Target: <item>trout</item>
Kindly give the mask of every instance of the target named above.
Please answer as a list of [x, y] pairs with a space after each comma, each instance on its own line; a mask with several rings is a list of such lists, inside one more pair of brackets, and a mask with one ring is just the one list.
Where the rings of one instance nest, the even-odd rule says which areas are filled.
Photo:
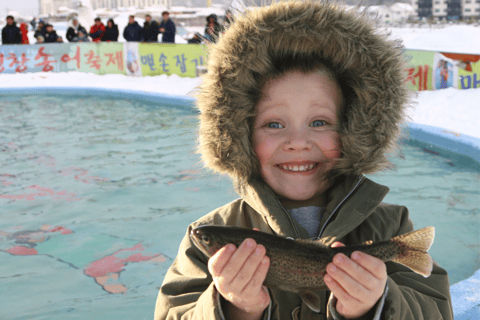
[[326, 267], [337, 253], [342, 253], [349, 257], [356, 250], [378, 258], [385, 262], [392, 261], [403, 265], [426, 278], [431, 274], [433, 264], [431, 256], [427, 253], [434, 240], [434, 227], [428, 227], [398, 236], [386, 241], [376, 242], [370, 241], [357, 245], [332, 248], [325, 245], [319, 240], [289, 239], [262, 232], [244, 228], [220, 226], [210, 226], [204, 225], [191, 230], [190, 237], [197, 248], [209, 258], [225, 245], [231, 243], [238, 247], [246, 238], [254, 239], [257, 244], [262, 244], [266, 249], [266, 254], [270, 259], [270, 266], [263, 285], [275, 289], [298, 293], [304, 302], [315, 312], [320, 312], [320, 300], [315, 291], [329, 290], [323, 279], [326, 272]]

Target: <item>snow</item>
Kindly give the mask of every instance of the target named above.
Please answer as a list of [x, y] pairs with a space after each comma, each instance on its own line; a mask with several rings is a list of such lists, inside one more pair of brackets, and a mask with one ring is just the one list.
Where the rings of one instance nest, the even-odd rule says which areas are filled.
[[480, 54], [480, 28], [473, 25], [450, 25], [452, 26], [440, 27], [442, 26], [434, 27], [425, 26], [424, 28], [390, 28], [393, 37], [396, 38], [402, 39], [405, 47], [409, 49], [426, 50], [445, 52], [465, 53], [474, 54]]
[[478, 270], [473, 276], [465, 280], [452, 285], [450, 289], [452, 298], [453, 309], [455, 317], [455, 320], [469, 320], [480, 319], [480, 270]]
[[[201, 78], [182, 78], [176, 75], [168, 76], [164, 75], [153, 77], [130, 77], [122, 75], [97, 75], [89, 73], [70, 72], [68, 73], [38, 73], [16, 74], [0, 74], [1, 87], [6, 88], [26, 87], [30, 88], [47, 86], [64, 87], [114, 88], [181, 95], [191, 95], [195, 89], [201, 82]], [[477, 104], [480, 99], [480, 89], [459, 90], [451, 88], [435, 91], [425, 91], [414, 94], [413, 100], [414, 108], [409, 113], [412, 122], [444, 128], [462, 134], [480, 138], [480, 128], [478, 124], [480, 117], [480, 109]], [[392, 36], [403, 40], [405, 47], [409, 49], [432, 50], [450, 52], [480, 54], [480, 27], [464, 25], [455, 25], [442, 28], [391, 28]], [[455, 318], [457, 320], [480, 319], [480, 270], [469, 278], [451, 286], [451, 293]], [[115, 19], [121, 34], [127, 22], [129, 12], [123, 12]], [[59, 35], [65, 36], [67, 23], [55, 23]], [[177, 43], [185, 43], [181, 36], [176, 36]], [[188, 32], [197, 31], [197, 28], [189, 28]], [[142, 25], [144, 19], [135, 19]], [[198, 27], [198, 31], [202, 32], [204, 27]], [[34, 39], [32, 34], [31, 43], [35, 43]], [[120, 42], [124, 38], [120, 36]]]

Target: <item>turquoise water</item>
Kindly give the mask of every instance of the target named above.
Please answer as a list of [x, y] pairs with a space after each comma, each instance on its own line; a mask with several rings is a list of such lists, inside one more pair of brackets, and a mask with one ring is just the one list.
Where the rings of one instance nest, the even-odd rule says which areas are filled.
[[[2, 209], [0, 223], [0, 293], [5, 308], [0, 308], [0, 319], [152, 319], [157, 294], [165, 273], [175, 256], [188, 224], [219, 206], [237, 198], [227, 178], [214, 175], [202, 168], [195, 146], [197, 120], [194, 114], [183, 110], [138, 101], [109, 99], [92, 96], [54, 97], [37, 95], [24, 97], [5, 96], [0, 99], [0, 205]], [[401, 146], [401, 155], [391, 156], [397, 170], [369, 177], [392, 188], [385, 201], [407, 205], [416, 229], [433, 224], [436, 228], [436, 240], [430, 251], [434, 259], [449, 271], [452, 284], [468, 277], [480, 268], [479, 255], [480, 176], [478, 164], [466, 158], [434, 149], [425, 144], [411, 141]]]

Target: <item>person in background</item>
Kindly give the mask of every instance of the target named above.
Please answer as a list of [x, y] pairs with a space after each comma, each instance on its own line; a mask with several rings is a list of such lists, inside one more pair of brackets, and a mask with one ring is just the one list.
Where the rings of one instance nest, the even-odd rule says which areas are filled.
[[124, 37], [126, 41], [133, 42], [141, 42], [144, 38], [143, 34], [143, 30], [142, 28], [135, 19], [134, 15], [130, 15], [128, 24], [125, 28], [123, 34]]
[[170, 19], [169, 18], [169, 12], [165, 11], [162, 14], [162, 18], [163, 18], [162, 22], [159, 27], [159, 32], [163, 34], [162, 37], [162, 43], [175, 43], [175, 36], [176, 30], [175, 23]]
[[94, 21], [95, 21], [95, 24], [91, 27], [90, 32], [90, 34], [89, 34], [92, 39], [93, 42], [100, 42], [105, 32], [105, 27], [100, 18], [96, 17]]
[[152, 18], [150, 14], [145, 15], [145, 20], [143, 30], [144, 42], [158, 42], [159, 27], [156, 21], [152, 20]]
[[105, 33], [101, 41], [112, 42], [117, 42], [118, 40], [119, 33], [118, 26], [115, 24], [113, 19], [109, 19], [107, 22]]
[[90, 42], [90, 41], [86, 32], [84, 29], [80, 29], [77, 36], [73, 38], [71, 42]]
[[7, 24], [2, 30], [2, 44], [21, 44], [22, 42], [22, 35], [20, 30], [21, 29], [17, 27], [13, 16], [10, 15], [6, 17]]
[[222, 26], [218, 23], [218, 18], [216, 14], [212, 14], [206, 17], [206, 19], [207, 23], [205, 29], [205, 38], [209, 40], [208, 41], [216, 43], [215, 42], [217, 41], [220, 34], [223, 30]]
[[38, 35], [36, 38], [37, 42], [36, 40], [36, 44], [40, 44], [45, 42], [44, 39], [45, 38], [41, 35]]
[[59, 37], [51, 24], [47, 24], [46, 27], [46, 33], [44, 36], [44, 42], [47, 43], [52, 43], [63, 42], [61, 38], [62, 37]]
[[83, 31], [82, 32], [85, 36], [87, 33], [85, 28], [79, 23], [77, 18], [73, 18], [71, 22], [71, 24], [67, 30], [66, 37], [69, 42], [76, 42], [73, 40], [75, 37], [79, 37], [79, 31]]
[[43, 36], [41, 37], [45, 38], [46, 31], [46, 27], [44, 22], [43, 20], [39, 20], [37, 28], [34, 34], [34, 37], [38, 39], [38, 36]]
[[227, 10], [225, 14], [225, 16], [223, 26], [225, 29], [229, 27], [234, 21], [234, 19], [231, 10]]
[[29, 44], [28, 33], [28, 25], [26, 23], [22, 22], [20, 25], [20, 29], [22, 37], [21, 43], [24, 44]]
[[202, 38], [200, 34], [200, 33], [196, 32], [198, 33], [195, 33], [191, 39], [188, 39], [188, 44], [200, 44], [202, 42]]
[[37, 24], [35, 16], [30, 22], [31, 27], [32, 26], [34, 32], [36, 30], [36, 26]]

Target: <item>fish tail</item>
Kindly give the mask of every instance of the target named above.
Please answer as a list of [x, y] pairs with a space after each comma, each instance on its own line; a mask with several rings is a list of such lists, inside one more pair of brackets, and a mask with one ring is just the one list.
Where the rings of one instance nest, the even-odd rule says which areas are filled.
[[433, 243], [435, 232], [435, 227], [427, 227], [422, 229], [415, 231], [396, 237], [391, 240], [399, 245], [402, 249], [400, 255], [391, 261], [399, 263], [408, 267], [413, 270], [413, 271], [426, 277], [430, 276], [433, 266], [433, 261], [431, 257], [427, 252]]

